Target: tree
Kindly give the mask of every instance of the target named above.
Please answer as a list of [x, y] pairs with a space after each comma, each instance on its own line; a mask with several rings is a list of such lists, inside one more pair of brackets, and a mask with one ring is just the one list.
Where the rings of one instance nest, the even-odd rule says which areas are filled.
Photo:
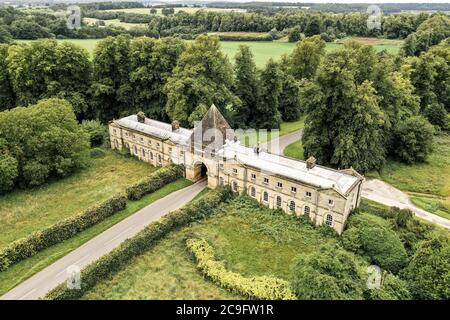
[[323, 56], [325, 52], [325, 42], [321, 40], [320, 36], [313, 36], [313, 37], [301, 39], [296, 45], [290, 57], [290, 72], [296, 79], [300, 79], [305, 78], [309, 79], [313, 78]]
[[97, 120], [85, 120], [81, 122], [81, 126], [82, 130], [87, 134], [88, 134], [90, 141], [90, 146], [93, 147], [102, 146], [107, 136], [107, 131], [106, 126]]
[[361, 255], [368, 256], [372, 262], [384, 269], [394, 273], [398, 273], [406, 265], [408, 256], [400, 238], [392, 228], [388, 221], [376, 216], [366, 213], [360, 213], [351, 217], [348, 222], [348, 226], [342, 235], [342, 242], [345, 248]]
[[316, 15], [312, 16], [311, 16], [306, 26], [304, 31], [305, 35], [309, 37], [309, 36], [320, 35], [321, 31], [321, 22], [320, 18]]
[[139, 38], [132, 40], [130, 47], [130, 57], [131, 63], [130, 84], [133, 90], [132, 103], [129, 113], [135, 113], [142, 111], [148, 116], [160, 120], [168, 120], [168, 116], [163, 109], [167, 101], [166, 96], [163, 92], [163, 88], [171, 74], [181, 53], [185, 46], [183, 41], [179, 39], [169, 37], [158, 40], [147, 38]]
[[384, 123], [384, 116], [378, 105], [378, 100], [371, 82], [365, 81], [359, 86], [355, 81], [355, 60], [351, 50], [341, 50], [328, 54], [318, 72], [315, 83], [309, 85], [302, 89], [301, 97], [307, 110], [307, 116], [304, 134], [302, 139], [306, 156], [313, 156], [317, 158], [319, 163], [326, 164], [342, 168], [351, 166], [357, 170], [364, 172], [381, 167], [384, 162], [385, 153], [381, 128]]
[[64, 177], [78, 169], [86, 166], [87, 162], [89, 146], [89, 138], [78, 125], [71, 106], [67, 101], [54, 98], [42, 100], [37, 104], [27, 108], [19, 107], [0, 113], [0, 132], [4, 140], [0, 152], [2, 160], [2, 176], [7, 171], [8, 181], [14, 180], [15, 172], [14, 166], [17, 166], [18, 175], [15, 179], [17, 186], [24, 187], [40, 185], [52, 177]]
[[3, 43], [9, 43], [13, 40], [12, 36], [8, 30], [2, 25], [0, 25], [0, 44]]
[[262, 128], [269, 129], [279, 129], [281, 121], [281, 115], [279, 111], [279, 100], [282, 88], [282, 81], [281, 77], [282, 75], [277, 64], [270, 58], [261, 74], [260, 78], [261, 88], [261, 101], [255, 109], [254, 119], [251, 119], [255, 126], [255, 128], [262, 129]]
[[260, 86], [256, 67], [250, 47], [245, 45], [240, 45], [237, 53], [235, 57], [235, 66], [234, 64], [235, 78], [233, 88], [233, 93], [240, 99], [241, 103], [236, 107], [235, 118], [235, 127], [244, 127], [250, 124], [255, 116], [254, 114], [260, 98]]
[[292, 284], [293, 290], [299, 299], [318, 299], [333, 300], [356, 299], [362, 299], [363, 295], [364, 282], [363, 278], [358, 269], [354, 256], [336, 245], [322, 245], [319, 250], [299, 255], [293, 265], [292, 272]]
[[16, 179], [18, 175], [18, 164], [16, 159], [10, 155], [0, 152], [0, 194], [4, 193], [13, 189]]
[[167, 94], [166, 112], [172, 120], [178, 120], [184, 125], [193, 125], [188, 120], [191, 113], [201, 104], [210, 106], [214, 103], [224, 115], [230, 120], [230, 109], [239, 104], [239, 99], [231, 91], [233, 81], [232, 76], [232, 67], [227, 57], [221, 50], [218, 38], [203, 35], [196, 38], [194, 42], [190, 43], [180, 56], [174, 69], [172, 76], [168, 79], [163, 91]]
[[393, 147], [394, 153], [401, 161], [411, 164], [425, 161], [426, 157], [431, 153], [432, 149], [434, 129], [430, 123], [426, 119], [421, 116], [414, 116], [398, 123], [394, 130], [394, 136], [393, 141], [395, 142]]
[[14, 45], [10, 47], [7, 60], [9, 73], [13, 89], [16, 95], [18, 105], [26, 105], [35, 103], [41, 99], [58, 96], [58, 97], [65, 98], [71, 102], [78, 117], [82, 119], [87, 110], [86, 93], [89, 87], [91, 78], [91, 64], [87, 50], [71, 43], [65, 42], [60, 44], [55, 40], [41, 40], [25, 45]]
[[450, 245], [448, 239], [436, 236], [428, 240], [423, 241], [419, 246], [415, 253], [412, 257], [410, 262], [402, 274], [404, 278], [408, 283], [409, 290], [415, 299], [428, 299], [432, 300], [439, 299], [446, 300], [450, 299], [450, 288], [449, 284], [450, 274]]
[[301, 38], [301, 30], [299, 26], [294, 26], [296, 27], [291, 28], [288, 33], [288, 41], [291, 42], [296, 42], [300, 40]]
[[94, 50], [93, 67], [93, 81], [91, 90], [92, 96], [93, 113], [103, 122], [109, 121], [115, 118], [126, 115], [132, 103], [133, 92], [130, 83], [130, 72], [131, 68], [130, 59], [130, 47], [131, 37], [126, 35], [122, 35], [115, 37], [109, 37], [99, 42]]
[[283, 121], [291, 121], [298, 120], [302, 112], [301, 110], [300, 93], [300, 83], [292, 76], [284, 73], [282, 77], [282, 89], [280, 95], [280, 104], [279, 109]]
[[424, 115], [430, 123], [437, 126], [442, 129], [446, 129], [448, 126], [448, 115], [447, 111], [442, 104], [438, 103], [433, 103], [433, 104], [426, 106], [423, 112]]
[[4, 44], [0, 44], [0, 111], [8, 109], [15, 105], [15, 96], [12, 87], [8, 70], [7, 59], [9, 46]]

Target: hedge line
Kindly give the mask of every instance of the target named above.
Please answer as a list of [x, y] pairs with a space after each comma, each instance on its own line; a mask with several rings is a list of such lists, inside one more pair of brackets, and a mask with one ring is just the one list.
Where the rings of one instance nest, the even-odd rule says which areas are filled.
[[159, 220], [147, 226], [135, 236], [125, 241], [121, 245], [91, 264], [84, 268], [81, 273], [81, 289], [68, 289], [65, 283], [61, 284], [46, 295], [44, 299], [54, 300], [75, 299], [82, 297], [87, 291], [93, 287], [100, 281], [117, 272], [128, 263], [134, 257], [143, 254], [168, 233], [178, 227], [183, 226], [210, 215], [215, 207], [232, 196], [231, 190], [223, 188], [218, 188], [201, 198], [186, 205], [182, 208], [172, 212], [166, 215]]
[[222, 261], [216, 261], [214, 257], [214, 250], [205, 239], [187, 239], [186, 244], [188, 249], [195, 257], [198, 264], [197, 266], [203, 274], [212, 280], [212, 281], [236, 294], [243, 295], [251, 299], [270, 300], [294, 300], [295, 296], [291, 290], [289, 282], [278, 278], [267, 276], [245, 277], [238, 273], [227, 271]]
[[60, 242], [72, 237], [81, 231], [101, 221], [126, 207], [127, 199], [126, 194], [119, 194], [110, 198], [99, 205], [90, 208], [80, 214], [61, 221], [43, 230], [34, 233], [27, 237], [14, 242], [0, 251], [0, 272], [8, 269], [11, 265], [34, 255], [40, 251]]
[[184, 171], [182, 166], [172, 165], [167, 167], [163, 167], [159, 169], [147, 177], [126, 189], [127, 196], [129, 200], [137, 200], [141, 199], [145, 195], [154, 192], [162, 187], [167, 184], [175, 181], [183, 177]]

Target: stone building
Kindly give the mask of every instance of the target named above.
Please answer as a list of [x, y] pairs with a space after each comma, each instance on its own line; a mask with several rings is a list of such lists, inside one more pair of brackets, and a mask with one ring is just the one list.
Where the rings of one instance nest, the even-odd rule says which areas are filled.
[[109, 130], [112, 149], [128, 148], [132, 155], [155, 166], [164, 166], [172, 163], [184, 165], [186, 177], [194, 182], [207, 177], [209, 188], [214, 188], [220, 185], [230, 185], [234, 192], [245, 192], [251, 197], [271, 208], [279, 208], [289, 214], [306, 215], [317, 225], [326, 224], [332, 227], [339, 233], [343, 232], [344, 224], [351, 210], [359, 205], [360, 201], [363, 177], [353, 169], [337, 170], [317, 165], [312, 157], [306, 161], [299, 161], [273, 154], [254, 148], [244, 146], [235, 138], [234, 133], [217, 108], [213, 105], [199, 124], [193, 130], [180, 127], [177, 121], [169, 124], [147, 118], [142, 112], [110, 122]]

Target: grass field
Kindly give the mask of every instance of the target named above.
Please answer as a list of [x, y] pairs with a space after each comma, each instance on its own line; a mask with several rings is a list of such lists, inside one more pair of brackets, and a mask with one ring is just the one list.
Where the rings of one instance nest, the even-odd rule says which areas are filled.
[[[115, 26], [122, 27], [128, 30], [130, 29], [139, 28], [146, 28], [148, 24], [142, 23], [128, 23], [122, 22], [118, 19], [113, 19], [109, 20], [102, 20], [104, 21], [106, 26], [114, 25]], [[91, 18], [84, 18], [83, 21], [88, 24], [91, 25], [95, 24], [96, 22], [100, 21], [99, 19]]]
[[145, 254], [135, 258], [124, 268], [111, 278], [100, 283], [82, 298], [87, 299], [230, 299], [239, 298], [213, 284], [199, 273], [194, 262], [185, 249], [185, 239], [195, 236], [204, 238], [212, 244], [217, 254], [218, 259], [226, 261], [227, 269], [249, 276], [254, 275], [273, 275], [288, 280], [290, 276], [290, 266], [299, 253], [309, 252], [317, 250], [319, 244], [337, 242], [335, 238], [323, 235], [319, 229], [294, 217], [261, 206], [249, 198], [237, 198], [229, 203], [221, 205], [216, 211], [215, 215], [205, 220], [171, 233]]
[[[215, 12], [228, 12], [232, 11], [237, 12], [244, 12], [247, 10], [243, 9], [237, 9], [221, 8], [203, 7], [205, 8], [189, 7], [177, 7], [179, 8], [174, 8], [175, 13], [177, 13], [181, 11], [191, 14], [196, 12], [200, 10]], [[150, 9], [152, 8], [130, 8], [126, 9], [116, 9], [106, 10], [104, 11], [117, 12], [133, 13], [140, 14], [150, 14]], [[158, 15], [162, 15], [161, 11], [163, 10], [160, 8], [156, 8], [157, 12]]]
[[0, 296], [44, 268], [70, 252], [127, 217], [131, 215], [140, 209], [165, 196], [173, 192], [192, 184], [193, 183], [185, 179], [181, 179], [172, 183], [168, 184], [159, 190], [142, 198], [137, 201], [129, 201], [125, 209], [102, 221], [88, 229], [81, 232], [72, 238], [44, 250], [32, 257], [15, 264], [5, 271], [0, 272]]
[[379, 178], [410, 194], [413, 203], [426, 210], [450, 219], [450, 134], [441, 134], [435, 137], [434, 150], [425, 163], [412, 165], [408, 165], [394, 161], [389, 161], [381, 172], [371, 172], [367, 176], [373, 178]]
[[89, 167], [67, 178], [52, 182], [39, 188], [15, 191], [0, 197], [0, 248], [12, 242], [53, 224], [63, 219], [79, 213], [91, 206], [105, 200], [118, 192], [122, 191], [129, 185], [148, 175], [156, 169], [148, 164], [133, 158], [126, 158], [109, 150], [103, 158], [93, 159]]
[[304, 154], [303, 149], [302, 142], [303, 141], [299, 140], [287, 146], [284, 151], [283, 154], [288, 157], [299, 160], [305, 160], [304, 158]]
[[[289, 54], [293, 49], [296, 43], [283, 42], [275, 41], [271, 42], [267, 41], [221, 41], [222, 51], [227, 54], [231, 62], [234, 62], [234, 57], [237, 52], [239, 45], [244, 44], [250, 46], [254, 56], [255, 62], [261, 69], [270, 58], [277, 60], [284, 54]], [[85, 48], [92, 53], [97, 42], [102, 39], [66, 39], [57, 41], [69, 41]], [[386, 50], [395, 54], [399, 49], [401, 45], [386, 44], [376, 44], [374, 46], [377, 51]], [[326, 48], [328, 51], [335, 50], [342, 47], [344, 44], [336, 43], [327, 43]], [[17, 42], [27, 43], [31, 40], [17, 40]]]

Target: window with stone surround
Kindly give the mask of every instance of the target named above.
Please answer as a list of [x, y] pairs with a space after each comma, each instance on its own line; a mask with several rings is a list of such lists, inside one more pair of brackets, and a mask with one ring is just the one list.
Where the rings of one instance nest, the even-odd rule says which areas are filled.
[[331, 214], [327, 214], [326, 219], [326, 225], [331, 226], [332, 226], [333, 222], [333, 218]]
[[289, 205], [289, 209], [291, 212], [295, 212], [296, 205], [294, 201], [290, 201]]

